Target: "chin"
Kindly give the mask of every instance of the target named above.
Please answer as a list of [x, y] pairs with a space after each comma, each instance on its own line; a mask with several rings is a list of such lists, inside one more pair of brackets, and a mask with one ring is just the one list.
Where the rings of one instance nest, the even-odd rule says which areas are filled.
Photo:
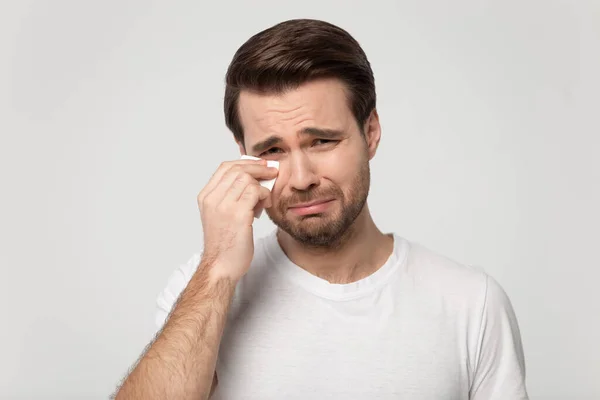
[[285, 232], [297, 242], [312, 247], [331, 247], [341, 242], [350, 226], [352, 221], [346, 221], [343, 215], [328, 216], [324, 215], [319, 215], [288, 218], [277, 218], [269, 214], [270, 218], [278, 228]]
[[334, 230], [329, 227], [325, 227], [324, 229], [286, 229], [282, 227], [282, 229], [292, 237], [296, 241], [305, 245], [313, 247], [330, 247], [339, 242], [344, 235], [345, 231], [341, 230]]

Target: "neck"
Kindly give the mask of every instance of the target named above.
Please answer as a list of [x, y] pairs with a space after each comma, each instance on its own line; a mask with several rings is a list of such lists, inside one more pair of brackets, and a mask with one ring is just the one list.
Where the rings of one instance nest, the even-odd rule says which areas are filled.
[[284, 252], [292, 262], [314, 275], [333, 283], [350, 283], [361, 279], [371, 274], [383, 265], [393, 250], [393, 235], [385, 235], [378, 229], [373, 220], [366, 204], [363, 209], [338, 245], [332, 248], [318, 248], [310, 247], [298, 242], [285, 232], [280, 229], [277, 233], [278, 241]]

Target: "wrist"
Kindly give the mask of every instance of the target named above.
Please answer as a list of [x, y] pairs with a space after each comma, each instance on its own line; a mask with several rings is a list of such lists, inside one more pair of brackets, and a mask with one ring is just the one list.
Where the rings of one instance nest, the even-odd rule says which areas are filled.
[[200, 266], [204, 272], [204, 276], [206, 283], [209, 287], [218, 287], [222, 288], [225, 287], [235, 289], [239, 280], [239, 278], [229, 273], [231, 269], [227, 266], [216, 260], [210, 260], [212, 261], [202, 262]]

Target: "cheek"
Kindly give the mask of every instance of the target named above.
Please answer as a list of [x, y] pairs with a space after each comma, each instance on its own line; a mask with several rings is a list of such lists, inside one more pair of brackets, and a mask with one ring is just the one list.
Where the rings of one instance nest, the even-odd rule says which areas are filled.
[[[309, 155], [310, 161], [310, 167], [314, 173], [322, 180], [324, 185], [331, 185], [332, 183], [346, 191], [359, 173], [362, 160], [363, 154], [355, 154], [344, 149], [344, 151], [334, 151], [327, 153], [320, 153]], [[272, 190], [272, 200], [276, 202], [281, 198], [288, 195], [285, 188], [287, 187], [291, 171], [287, 164], [288, 160], [280, 160], [280, 167], [278, 176], [275, 184]]]
[[344, 189], [354, 181], [360, 169], [361, 155], [354, 154], [340, 151], [341, 152], [334, 152], [328, 157], [324, 157], [319, 164], [320, 175], [340, 187]]
[[284, 200], [288, 193], [284, 191], [287, 185], [287, 179], [279, 175], [274, 186], [271, 191], [271, 197], [272, 205], [271, 210], [277, 210], [279, 204]]

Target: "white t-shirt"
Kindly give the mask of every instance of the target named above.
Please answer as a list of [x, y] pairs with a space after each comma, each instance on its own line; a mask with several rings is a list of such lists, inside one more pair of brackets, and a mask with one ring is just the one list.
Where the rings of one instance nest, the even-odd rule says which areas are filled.
[[[218, 386], [213, 398], [220, 400], [316, 399], [355, 400], [361, 399], [459, 400], [505, 400], [528, 399], [525, 383], [525, 364], [517, 321], [508, 298], [497, 282], [481, 270], [459, 264], [395, 234], [393, 252], [385, 264], [370, 276], [350, 284], [332, 284], [311, 274], [290, 261], [281, 249], [274, 233], [255, 241], [255, 255], [250, 269], [237, 286], [222, 340], [217, 365]], [[161, 327], [175, 302], [200, 263], [200, 253], [176, 270], [158, 299], [157, 325]]]

